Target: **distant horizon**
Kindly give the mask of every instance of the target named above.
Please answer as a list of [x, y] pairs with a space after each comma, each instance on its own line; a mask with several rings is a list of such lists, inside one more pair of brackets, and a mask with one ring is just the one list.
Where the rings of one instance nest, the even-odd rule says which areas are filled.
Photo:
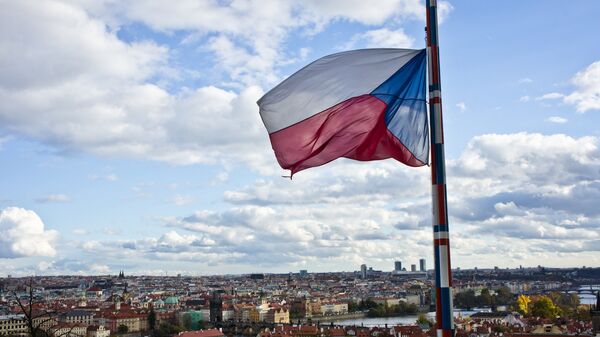
[[[223, 276], [246, 276], [254, 274], [272, 275], [285, 276], [291, 274], [295, 275], [300, 273], [300, 270], [296, 271], [280, 272], [254, 272], [242, 273], [212, 274], [187, 274], [181, 273], [181, 277], [200, 277]], [[102, 274], [77, 274], [35, 275], [23, 275], [19, 276], [9, 275], [13, 278], [44, 277], [62, 277], [66, 276], [73, 277], [82, 277], [95, 276], [99, 277], [110, 276], [118, 276], [120, 271], [116, 273]], [[575, 267], [562, 267], [540, 266], [531, 266], [527, 267], [523, 266], [522, 270], [537, 269], [541, 268], [555, 270], [586, 269], [600, 269], [600, 267], [585, 266]], [[144, 274], [128, 273], [124, 270], [124, 277], [132, 276], [137, 277], [151, 276], [154, 277], [178, 277], [177, 273], [165, 275], [159, 274]], [[308, 274], [344, 274], [360, 273], [360, 270], [348, 271], [313, 271], [307, 270]], [[494, 267], [477, 267], [477, 271], [491, 271], [495, 270]], [[476, 268], [461, 268], [459, 269], [453, 268], [452, 271], [474, 271]], [[505, 270], [520, 270], [519, 266], [511, 268], [507, 267], [503, 268], [498, 267], [498, 271]], [[389, 273], [393, 273], [394, 270], [374, 270], [378, 272]], [[418, 270], [413, 272], [409, 270], [401, 272], [412, 273], [416, 273], [423, 272]], [[4, 276], [0, 276], [0, 278], [8, 278], [8, 274]], [[428, 269], [424, 272], [434, 271], [434, 269]]]

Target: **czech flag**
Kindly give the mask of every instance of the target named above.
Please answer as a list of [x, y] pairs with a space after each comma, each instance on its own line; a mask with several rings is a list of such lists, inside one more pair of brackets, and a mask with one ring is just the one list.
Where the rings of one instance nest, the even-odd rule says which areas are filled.
[[361, 49], [333, 54], [317, 60], [295, 73], [264, 95], [258, 102], [261, 117], [269, 133], [270, 140], [277, 159], [282, 168], [291, 170], [291, 175], [306, 168], [319, 166], [341, 157], [364, 161], [393, 158], [409, 166], [422, 166], [428, 164], [428, 128], [425, 97], [426, 75], [426, 50], [392, 49]]

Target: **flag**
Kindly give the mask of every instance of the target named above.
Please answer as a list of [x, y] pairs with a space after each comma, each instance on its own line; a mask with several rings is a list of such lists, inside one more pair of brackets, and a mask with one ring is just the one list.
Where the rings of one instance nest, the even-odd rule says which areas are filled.
[[291, 175], [307, 168], [319, 166], [341, 157], [364, 161], [392, 158], [410, 166], [420, 166], [428, 164], [429, 148], [427, 116], [425, 98], [426, 74], [426, 50], [394, 49], [362, 49], [333, 54], [317, 60], [292, 75], [264, 95], [258, 102], [260, 115], [269, 134], [270, 140], [277, 159], [282, 168], [291, 170]]

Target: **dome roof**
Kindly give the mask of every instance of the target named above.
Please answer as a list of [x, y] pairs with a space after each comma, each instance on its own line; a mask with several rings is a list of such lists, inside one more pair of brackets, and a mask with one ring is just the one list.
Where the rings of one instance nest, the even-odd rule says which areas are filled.
[[170, 296], [172, 297], [167, 297], [164, 303], [167, 304], [178, 304], [178, 298], [174, 296]]

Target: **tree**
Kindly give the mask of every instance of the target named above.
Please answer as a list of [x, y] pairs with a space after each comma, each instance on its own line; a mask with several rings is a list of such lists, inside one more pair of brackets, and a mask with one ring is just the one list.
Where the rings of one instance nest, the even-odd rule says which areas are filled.
[[156, 312], [155, 312], [153, 307], [151, 307], [147, 318], [149, 329], [152, 331], [154, 331], [156, 327], [156, 320], [157, 320], [156, 316]]
[[185, 330], [190, 331], [188, 330], [193, 330], [192, 327], [192, 319], [190, 314], [189, 313], [185, 313], [182, 318], [182, 324]]
[[417, 324], [421, 326], [425, 326], [429, 327], [429, 328], [433, 326], [433, 322], [430, 321], [425, 314], [420, 314], [417, 319], [416, 322]]
[[127, 326], [123, 324], [122, 324], [117, 327], [117, 332], [120, 334], [124, 334], [128, 332], [128, 326]]
[[76, 336], [72, 328], [59, 330], [52, 327], [58, 322], [57, 313], [52, 311], [45, 310], [44, 306], [42, 301], [36, 300], [34, 279], [31, 276], [25, 285], [25, 289], [27, 294], [23, 300], [16, 292], [12, 293], [24, 317], [27, 328], [29, 337], [53, 337]]
[[506, 305], [511, 303], [513, 299], [513, 295], [508, 287], [504, 286], [496, 290], [495, 301], [496, 304], [501, 305]]
[[531, 306], [531, 315], [538, 317], [549, 318], [555, 318], [561, 314], [561, 311], [548, 296], [541, 296], [534, 301]]
[[489, 289], [485, 288], [484, 289], [483, 288], [479, 297], [478, 295], [478, 302], [477, 300], [478, 305], [484, 306], [487, 307], [491, 306], [492, 302], [492, 297], [490, 293]]
[[181, 327], [168, 323], [164, 322], [166, 323], [161, 323], [156, 333], [157, 337], [166, 337], [175, 335], [182, 331]]
[[454, 303], [455, 303], [457, 307], [469, 310], [475, 306], [477, 305], [477, 300], [475, 294], [473, 290], [466, 290], [468, 291], [461, 292], [456, 294], [455, 296]]
[[569, 317], [576, 317], [579, 310], [580, 301], [578, 295], [574, 293], [573, 294], [569, 294], [558, 292], [553, 292], [548, 296], [555, 304], [560, 310], [563, 314]]
[[377, 303], [370, 299], [367, 299], [360, 302], [359, 307], [360, 310], [367, 310], [372, 308], [376, 308], [378, 306]]
[[529, 307], [531, 300], [532, 299], [528, 296], [522, 294], [518, 296], [517, 302], [518, 310], [521, 314], [525, 315], [529, 313]]

